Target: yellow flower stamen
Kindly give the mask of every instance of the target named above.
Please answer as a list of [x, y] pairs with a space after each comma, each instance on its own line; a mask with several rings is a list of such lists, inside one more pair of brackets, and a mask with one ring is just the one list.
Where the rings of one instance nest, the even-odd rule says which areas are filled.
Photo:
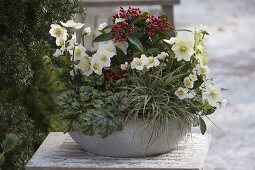
[[181, 46], [180, 49], [181, 52], [184, 53], [187, 51], [187, 47], [185, 46]]
[[99, 64], [98, 63], [94, 63], [93, 67], [96, 71], [97, 70], [99, 69]]
[[215, 89], [210, 92], [210, 96], [213, 98], [217, 98], [218, 94], [216, 90]]
[[101, 55], [100, 58], [102, 61], [107, 61], [107, 56], [105, 55]]
[[142, 65], [142, 61], [139, 59], [134, 62], [138, 65]]
[[184, 83], [186, 87], [190, 87], [192, 85], [190, 80], [189, 79], [185, 79]]
[[62, 32], [63, 31], [59, 28], [55, 28], [54, 31], [54, 32], [56, 36], [60, 36]]
[[184, 94], [185, 93], [181, 90], [179, 90], [178, 93], [179, 96], [183, 96]]
[[154, 62], [154, 58], [152, 57], [148, 57], [148, 63], [150, 64]]
[[85, 71], [86, 70], [90, 70], [90, 66], [91, 66], [90, 62], [87, 58], [86, 61], [84, 64]]
[[75, 55], [78, 56], [82, 55], [81, 54], [81, 49], [77, 48], [75, 51]]

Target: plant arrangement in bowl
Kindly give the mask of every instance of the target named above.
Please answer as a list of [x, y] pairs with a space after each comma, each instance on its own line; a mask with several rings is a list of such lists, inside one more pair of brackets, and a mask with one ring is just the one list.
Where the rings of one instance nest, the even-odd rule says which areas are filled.
[[204, 37], [208, 35], [208, 31], [202, 27], [193, 31], [185, 30], [174, 30], [168, 20], [167, 16], [163, 15], [157, 17], [141, 11], [137, 8], [129, 7], [126, 11], [122, 6], [119, 12], [113, 16], [112, 25], [101, 24], [98, 30], [100, 34], [93, 40], [98, 49], [94, 51], [85, 50], [84, 42], [90, 34], [89, 26], [83, 30], [80, 44], [76, 39], [76, 30], [82, 29], [83, 25], [70, 20], [65, 23], [51, 25], [50, 33], [55, 39], [57, 48], [52, 59], [45, 57], [45, 61], [50, 64], [58, 74], [59, 78], [64, 85], [63, 89], [54, 95], [60, 111], [60, 116], [66, 132], [70, 134], [74, 140], [86, 150], [92, 153], [106, 156], [127, 157], [147, 156], [165, 153], [175, 148], [180, 141], [190, 132], [191, 126], [199, 126], [203, 135], [207, 129], [204, 118], [213, 113], [217, 108], [225, 105], [227, 100], [222, 97], [220, 85], [214, 83], [213, 78], [208, 75], [210, 71], [207, 65], [206, 51], [203, 41]]

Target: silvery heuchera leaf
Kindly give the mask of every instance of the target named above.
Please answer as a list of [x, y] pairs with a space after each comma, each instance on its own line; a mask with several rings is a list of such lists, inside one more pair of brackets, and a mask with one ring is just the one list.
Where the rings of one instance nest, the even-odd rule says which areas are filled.
[[[98, 126], [98, 134], [100, 134], [102, 138], [106, 138], [109, 135], [115, 131], [118, 131], [122, 129], [122, 123], [121, 119], [117, 116], [112, 115], [112, 116], [109, 115], [109, 111], [107, 110], [105, 110], [104, 113], [105, 113], [102, 118], [102, 114], [101, 117], [100, 115], [101, 121], [98, 122], [100, 122], [100, 126]], [[108, 115], [107, 113], [108, 111]]]
[[128, 107], [128, 103], [127, 98], [126, 99], [127, 93], [125, 91], [121, 91], [123, 92], [116, 93], [113, 95], [106, 98], [107, 104], [108, 102], [111, 106], [112, 104], [112, 107], [118, 109], [119, 111], [123, 111], [124, 110]]
[[97, 99], [98, 100], [94, 100], [94, 107], [97, 108], [101, 108], [104, 104], [105, 103], [101, 100]]
[[101, 137], [105, 138], [106, 137], [113, 132], [119, 130], [121, 130], [122, 126], [122, 122], [119, 116], [113, 113], [115, 111], [111, 111], [107, 109], [103, 109], [102, 108], [98, 109], [93, 109], [84, 113], [81, 118], [85, 121], [84, 122], [81, 127], [82, 129], [82, 133], [86, 135], [90, 135], [94, 133], [97, 133], [102, 136]]
[[82, 81], [90, 86], [94, 87], [96, 85], [102, 85], [104, 80], [104, 76], [102, 75], [93, 74], [92, 76], [83, 76]]
[[81, 101], [84, 102], [90, 100], [90, 99], [93, 94], [94, 88], [87, 86], [82, 86], [79, 91], [81, 93], [79, 93]]
[[67, 112], [74, 112], [75, 110], [74, 108], [76, 104], [74, 104], [78, 102], [75, 97], [76, 95], [75, 91], [73, 90], [67, 90], [69, 91], [65, 91], [56, 98], [56, 100], [55, 100], [58, 105], [62, 111]]
[[95, 115], [93, 114], [93, 110], [88, 110], [88, 111], [82, 114], [81, 117], [82, 121], [81, 128], [81, 132], [85, 135], [89, 135], [91, 136], [95, 134], [96, 128], [96, 124], [94, 124], [93, 120], [95, 119]]
[[95, 126], [90, 122], [85, 122], [88, 124], [83, 124], [81, 128], [81, 132], [85, 135], [93, 136], [95, 134], [96, 130]]

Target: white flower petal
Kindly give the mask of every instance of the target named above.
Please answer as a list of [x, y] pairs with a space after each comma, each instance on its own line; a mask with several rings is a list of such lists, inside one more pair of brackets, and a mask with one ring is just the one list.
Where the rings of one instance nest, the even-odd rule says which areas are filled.
[[107, 26], [107, 23], [103, 22], [105, 23], [100, 24], [98, 30], [101, 31]]
[[90, 27], [86, 27], [83, 31], [83, 35], [90, 35], [91, 33], [91, 28]]
[[123, 63], [125, 64], [121, 64], [121, 70], [127, 70], [129, 66], [128, 62]]
[[66, 23], [61, 22], [61, 24], [65, 27], [70, 28], [81, 29], [82, 28], [84, 24], [81, 23], [77, 23], [72, 20], [68, 20]]

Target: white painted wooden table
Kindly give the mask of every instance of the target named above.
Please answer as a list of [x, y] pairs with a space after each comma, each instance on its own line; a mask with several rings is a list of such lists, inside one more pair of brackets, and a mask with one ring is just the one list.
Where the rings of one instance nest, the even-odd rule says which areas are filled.
[[172, 151], [172, 152], [158, 156], [138, 158], [114, 158], [98, 156], [89, 153], [82, 150], [72, 139], [68, 134], [64, 134], [60, 132], [51, 132], [34, 155], [28, 163], [26, 167], [27, 170], [101, 170], [105, 169], [124, 170], [126, 169], [131, 170], [196, 170], [202, 170], [203, 168], [205, 158], [208, 151], [211, 139], [211, 136], [207, 134], [203, 136], [199, 134], [194, 134], [179, 144], [178, 149]]

